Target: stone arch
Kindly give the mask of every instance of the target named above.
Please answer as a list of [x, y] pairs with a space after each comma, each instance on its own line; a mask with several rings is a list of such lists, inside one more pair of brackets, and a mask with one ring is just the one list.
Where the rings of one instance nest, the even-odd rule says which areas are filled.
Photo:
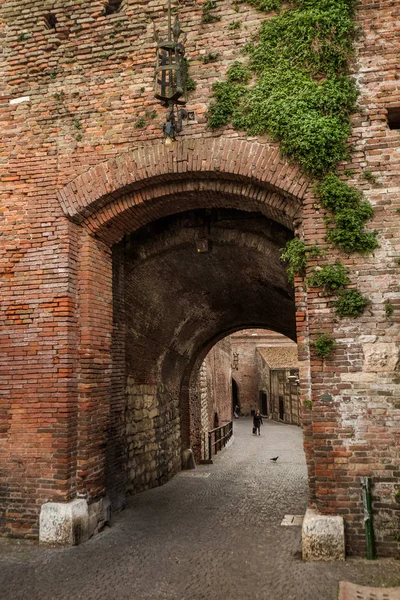
[[[143, 226], [171, 215], [199, 208], [226, 208], [259, 213], [291, 230], [301, 216], [303, 200], [307, 194], [309, 182], [300, 172], [299, 168], [281, 157], [277, 148], [259, 142], [234, 138], [180, 140], [170, 149], [161, 144], [149, 144], [95, 166], [80, 175], [57, 193], [66, 217], [79, 226], [78, 276], [78, 316], [81, 335], [79, 349], [78, 413], [77, 468], [77, 492], [92, 502], [106, 493], [105, 464], [105, 449], [107, 436], [118, 435], [118, 428], [124, 418], [125, 389], [122, 381], [123, 367], [119, 369], [115, 377], [118, 381], [112, 392], [117, 408], [110, 422], [110, 401], [113, 382], [112, 366], [113, 340], [124, 336], [123, 323], [113, 321], [113, 275], [111, 249], [126, 236]], [[123, 459], [123, 449], [119, 448], [115, 461], [121, 466]], [[124, 496], [118, 492], [114, 507], [122, 505]], [[254, 322], [245, 326], [263, 327], [263, 323]], [[220, 338], [227, 336], [227, 331], [220, 331]], [[121, 491], [125, 482], [121, 476], [120, 487]]]
[[182, 418], [182, 428], [181, 428], [183, 447], [190, 448], [194, 451], [195, 457], [200, 452], [200, 439], [197, 439], [196, 433], [193, 431], [190, 416], [194, 409], [193, 405], [196, 401], [196, 396], [198, 384], [198, 375], [202, 364], [207, 355], [216, 344], [226, 337], [241, 330], [245, 327], [251, 329], [265, 329], [265, 323], [247, 323], [242, 326], [238, 326], [220, 331], [199, 348], [194, 352], [191, 360], [188, 364], [183, 375], [180, 392], [180, 406]]
[[300, 171], [298, 167], [280, 156], [279, 149], [257, 141], [241, 140], [234, 138], [199, 138], [194, 140], [184, 139], [170, 147], [160, 144], [147, 145], [101, 163], [84, 172], [58, 192], [58, 198], [65, 214], [72, 220], [85, 226], [90, 232], [110, 244], [115, 243], [126, 234], [152, 220], [168, 215], [172, 205], [175, 212], [197, 207], [200, 194], [203, 204], [216, 205], [223, 198], [233, 207], [239, 207], [243, 210], [257, 210], [286, 226], [292, 227], [293, 221], [298, 215], [309, 184], [308, 180]]

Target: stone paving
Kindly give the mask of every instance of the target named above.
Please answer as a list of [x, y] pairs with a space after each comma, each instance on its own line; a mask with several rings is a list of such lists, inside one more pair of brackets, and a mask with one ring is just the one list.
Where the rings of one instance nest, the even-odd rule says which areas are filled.
[[[263, 425], [260, 436], [252, 436], [250, 419], [235, 421], [235, 438], [232, 444], [217, 457], [213, 465], [200, 466], [194, 475], [180, 474], [165, 486], [142, 493], [132, 498], [128, 508], [116, 516], [111, 527], [82, 546], [65, 549], [47, 549], [21, 542], [5, 541], [0, 542], [0, 599], [5, 600], [62, 600], [67, 599], [114, 600], [336, 600], [338, 596], [338, 582], [343, 579], [362, 585], [391, 586], [400, 585], [400, 562], [392, 560], [379, 561], [351, 560], [341, 564], [302, 563], [300, 559], [300, 526], [280, 526], [285, 514], [302, 515], [307, 506], [307, 478], [302, 446], [302, 433], [299, 428], [268, 422]], [[274, 464], [269, 459], [277, 454], [280, 458]]]

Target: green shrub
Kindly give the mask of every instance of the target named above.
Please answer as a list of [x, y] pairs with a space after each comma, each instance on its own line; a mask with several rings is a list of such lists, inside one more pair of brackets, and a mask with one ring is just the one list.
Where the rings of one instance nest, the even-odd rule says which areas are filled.
[[221, 20], [221, 17], [210, 12], [217, 8], [217, 4], [216, 0], [206, 0], [205, 4], [203, 5], [202, 14], [202, 23], [207, 24]]
[[294, 282], [294, 275], [303, 275], [307, 264], [307, 250], [303, 241], [297, 238], [294, 238], [286, 244], [285, 248], [281, 249], [281, 260], [288, 263], [287, 270], [288, 278], [290, 282]]
[[[357, 94], [353, 81], [347, 77], [347, 64], [352, 51], [352, 41], [354, 34], [351, 3], [340, 0], [329, 2], [297, 2], [295, 6], [262, 23], [258, 43], [246, 45], [250, 58], [250, 67], [257, 76], [255, 83], [238, 103], [234, 125], [256, 135], [267, 133], [280, 142], [282, 152], [300, 164], [306, 172], [318, 178], [335, 168], [336, 164], [348, 156], [346, 144], [350, 131], [349, 115], [354, 111]], [[262, 10], [278, 9], [282, 2], [263, 0], [249, 1]]]
[[359, 291], [355, 289], [347, 289], [345, 290], [341, 290], [338, 295], [338, 299], [334, 302], [335, 312], [341, 317], [351, 317], [356, 318], [363, 313], [368, 302], [367, 298], [361, 295]]
[[386, 318], [390, 318], [393, 315], [394, 309], [393, 305], [390, 300], [387, 300], [385, 303], [385, 312]]
[[336, 343], [334, 339], [328, 333], [324, 333], [319, 335], [315, 341], [310, 343], [310, 345], [314, 350], [317, 355], [323, 358], [329, 358], [332, 353], [336, 347]]
[[337, 262], [332, 265], [325, 265], [322, 267], [315, 267], [310, 275], [307, 279], [307, 284], [311, 287], [320, 287], [330, 293], [340, 289], [350, 283], [350, 280], [348, 276], [349, 271], [341, 262]]
[[228, 81], [229, 82], [217, 82], [213, 84], [213, 94], [217, 101], [210, 106], [207, 114], [209, 126], [213, 129], [216, 129], [228, 123], [234, 116], [238, 109], [241, 100], [247, 89], [243, 86], [236, 85]]
[[220, 54], [216, 52], [211, 52], [206, 54], [201, 57], [201, 62], [202, 60], [203, 64], [209, 64], [209, 63], [217, 61], [220, 56]]
[[235, 61], [229, 69], [227, 73], [227, 80], [232, 83], [247, 84], [251, 78], [251, 72], [248, 68], [238, 61]]
[[327, 239], [331, 242], [347, 252], [358, 252], [363, 253], [372, 251], [379, 246], [374, 232], [367, 232], [363, 230], [365, 224], [373, 215], [373, 209], [370, 203], [363, 199], [363, 194], [353, 187], [342, 181], [334, 174], [328, 174], [317, 187], [321, 205], [332, 213], [333, 217], [327, 219]]

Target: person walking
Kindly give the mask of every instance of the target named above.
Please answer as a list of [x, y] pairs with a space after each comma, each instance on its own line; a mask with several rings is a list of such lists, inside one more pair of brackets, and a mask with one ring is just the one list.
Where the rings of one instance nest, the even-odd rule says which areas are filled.
[[260, 435], [260, 427], [263, 423], [262, 417], [260, 411], [261, 410], [257, 410], [253, 418], [253, 432], [256, 436], [258, 430], [258, 435]]

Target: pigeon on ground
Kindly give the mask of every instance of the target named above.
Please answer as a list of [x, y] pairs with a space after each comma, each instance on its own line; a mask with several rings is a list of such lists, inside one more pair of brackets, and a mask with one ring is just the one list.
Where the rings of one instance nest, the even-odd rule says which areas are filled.
[[269, 459], [272, 461], [275, 462], [278, 460], [279, 456], [277, 456]]

